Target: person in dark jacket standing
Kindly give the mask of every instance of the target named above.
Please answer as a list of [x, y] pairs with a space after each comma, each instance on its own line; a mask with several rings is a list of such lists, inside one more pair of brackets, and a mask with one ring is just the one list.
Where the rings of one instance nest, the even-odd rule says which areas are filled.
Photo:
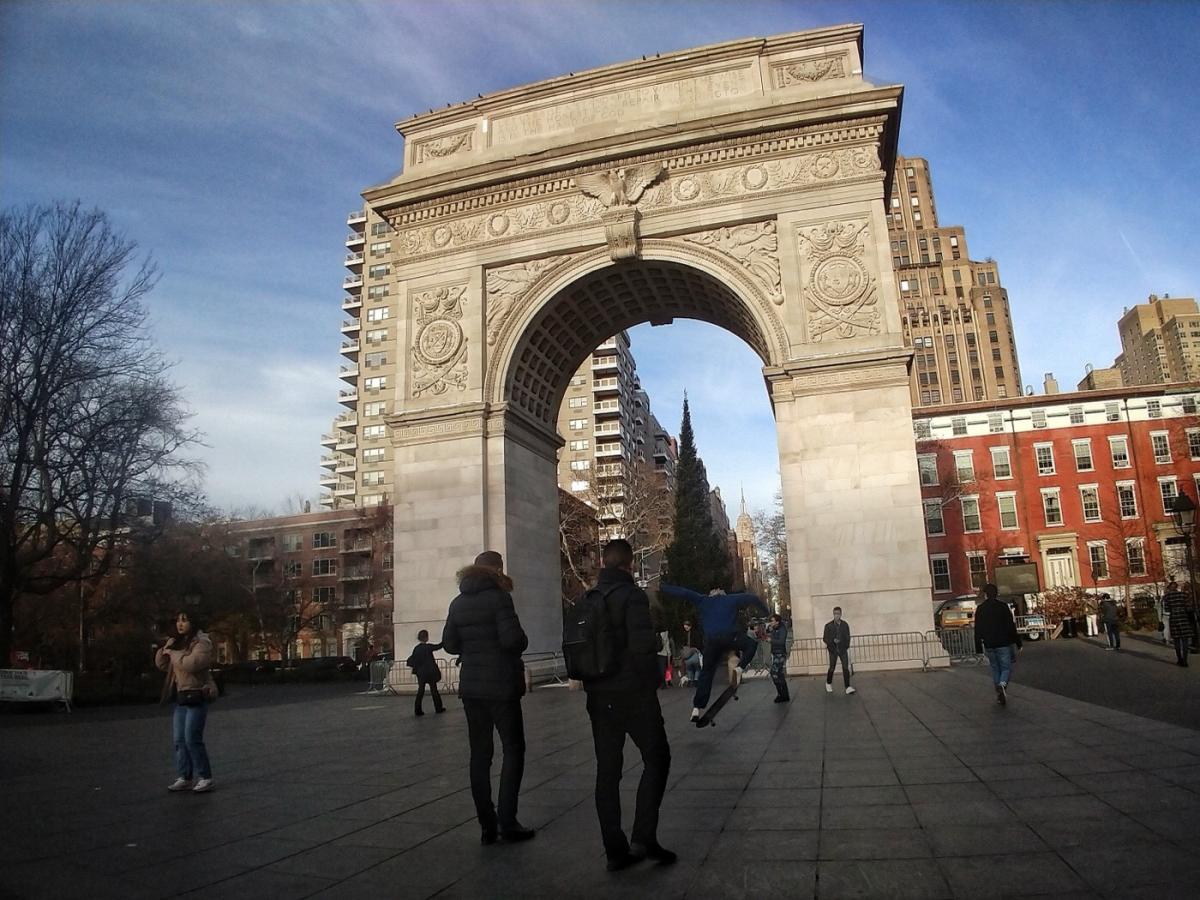
[[790, 695], [787, 682], [788, 630], [780, 615], [772, 613], [767, 629], [770, 636], [771, 661], [770, 670], [770, 677], [777, 690], [777, 696], [773, 702], [777, 703], [790, 702]]
[[[517, 819], [518, 796], [524, 768], [525, 740], [520, 699], [526, 690], [521, 655], [529, 643], [515, 610], [511, 595], [512, 581], [504, 574], [501, 554], [487, 550], [457, 574], [460, 593], [450, 604], [442, 638], [444, 650], [460, 657], [459, 695], [462, 699], [467, 720], [470, 749], [470, 779], [472, 795], [482, 831], [481, 843], [492, 844], [499, 840], [520, 841], [532, 838], [536, 831], [522, 827]], [[499, 734], [503, 753], [498, 809], [493, 807], [490, 776], [494, 747], [493, 730]]]
[[1108, 593], [1100, 595], [1099, 612], [1108, 640], [1108, 650], [1120, 650], [1121, 644], [1119, 625], [1119, 615], [1118, 606]]
[[1163, 609], [1169, 626], [1171, 639], [1177, 656], [1177, 665], [1187, 667], [1191, 641], [1194, 633], [1189, 598], [1179, 587], [1178, 583], [1173, 580], [1168, 583], [1167, 590], [1163, 597]]
[[834, 606], [832, 620], [825, 625], [823, 637], [829, 656], [829, 664], [825, 688], [827, 693], [833, 693], [832, 683], [838, 661], [841, 661], [845, 691], [847, 695], [856, 693], [856, 689], [850, 684], [850, 672], [848, 652], [851, 639], [849, 626], [842, 617], [842, 609]]
[[976, 609], [974, 619], [976, 649], [986, 653], [992, 671], [997, 701], [1001, 705], [1006, 705], [1007, 699], [1006, 694], [1016, 653], [1021, 648], [1022, 642], [1009, 607], [998, 599], [997, 585], [988, 583], [983, 586], [984, 600]]
[[[595, 801], [609, 871], [619, 871], [648, 857], [662, 865], [676, 862], [676, 854], [662, 847], [657, 840], [659, 810], [668, 780], [671, 754], [657, 693], [664, 674], [657, 657], [659, 640], [654, 631], [647, 594], [635, 584], [632, 573], [634, 557], [630, 543], [617, 539], [604, 546], [602, 558], [603, 566], [598, 578], [598, 588], [605, 593], [607, 621], [622, 648], [618, 670], [609, 676], [584, 681], [597, 761]], [[623, 750], [627, 734], [641, 752], [643, 770], [637, 792], [631, 843], [627, 841], [621, 825], [620, 785], [623, 769]]]
[[410, 668], [418, 680], [418, 689], [415, 701], [415, 716], [424, 716], [422, 706], [427, 685], [437, 714], [445, 713], [445, 709], [437, 687], [441, 677], [441, 672], [433, 653], [443, 648], [441, 644], [429, 645], [429, 635], [427, 630], [421, 629], [418, 633], [418, 642], [407, 661]]

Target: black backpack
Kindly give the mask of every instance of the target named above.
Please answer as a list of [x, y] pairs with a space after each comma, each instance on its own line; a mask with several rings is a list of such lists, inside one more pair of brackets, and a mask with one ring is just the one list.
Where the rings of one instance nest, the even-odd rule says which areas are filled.
[[612, 675], [619, 669], [625, 642], [611, 623], [607, 610], [607, 600], [617, 589], [628, 585], [619, 583], [611, 585], [591, 588], [571, 608], [564, 611], [563, 642], [562, 646], [567, 673], [570, 678], [583, 681], [594, 680]]

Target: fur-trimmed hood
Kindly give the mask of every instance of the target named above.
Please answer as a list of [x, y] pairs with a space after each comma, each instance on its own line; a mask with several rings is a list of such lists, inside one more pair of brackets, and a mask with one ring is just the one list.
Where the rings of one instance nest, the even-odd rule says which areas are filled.
[[456, 576], [460, 592], [464, 594], [474, 594], [493, 588], [497, 588], [507, 593], [511, 593], [513, 586], [513, 582], [506, 574], [497, 572], [487, 567], [475, 565], [469, 565], [457, 571]]

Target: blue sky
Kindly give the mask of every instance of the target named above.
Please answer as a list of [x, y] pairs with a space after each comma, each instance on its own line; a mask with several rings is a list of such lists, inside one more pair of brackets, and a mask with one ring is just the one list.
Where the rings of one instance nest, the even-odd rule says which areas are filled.
[[[1115, 322], [1122, 309], [1153, 293], [1194, 296], [1200, 289], [1200, 94], [1200, 6], [1193, 3], [1057, 3], [487, 2], [71, 2], [8, 0], [0, 5], [0, 196], [4, 205], [76, 198], [101, 208], [158, 263], [164, 276], [150, 301], [156, 339], [177, 364], [176, 375], [207, 438], [208, 488], [212, 501], [227, 507], [279, 507], [288, 496], [317, 496], [319, 437], [335, 413], [345, 216], [361, 205], [359, 192], [396, 174], [403, 149], [393, 123], [417, 111], [571, 71], [712, 42], [855, 21], [865, 23], [866, 78], [906, 86], [900, 150], [930, 159], [942, 224], [964, 224], [973, 257], [995, 257], [1010, 295], [1025, 381], [1038, 386], [1047, 370], [1073, 385], [1088, 362], [1107, 366], [1118, 349]], [[735, 338], [709, 326], [680, 322], [668, 328], [637, 327], [632, 333], [638, 366], [660, 420], [676, 430], [683, 389], [691, 396], [698, 442], [712, 478], [732, 501], [742, 481], [752, 507], [769, 504], [776, 480], [775, 432], [755, 355]]]

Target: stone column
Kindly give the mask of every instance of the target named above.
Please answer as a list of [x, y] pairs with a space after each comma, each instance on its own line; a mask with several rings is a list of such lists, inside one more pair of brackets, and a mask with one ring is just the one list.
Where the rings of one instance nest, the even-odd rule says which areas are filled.
[[514, 602], [530, 641], [530, 651], [553, 649], [561, 643], [561, 622], [555, 454], [562, 440], [511, 411], [482, 404], [465, 404], [406, 413], [389, 419], [395, 450], [394, 548], [394, 639], [397, 653], [406, 652], [420, 629], [426, 627], [435, 643], [444, 625], [446, 609], [457, 592], [455, 573], [484, 549], [498, 550], [505, 558], [507, 573], [514, 579]]
[[930, 586], [908, 391], [907, 361], [912, 351], [897, 347], [794, 362], [765, 369], [776, 418], [788, 546], [794, 628], [798, 637], [819, 636], [834, 606], [841, 606], [854, 634], [929, 630], [932, 626]]

